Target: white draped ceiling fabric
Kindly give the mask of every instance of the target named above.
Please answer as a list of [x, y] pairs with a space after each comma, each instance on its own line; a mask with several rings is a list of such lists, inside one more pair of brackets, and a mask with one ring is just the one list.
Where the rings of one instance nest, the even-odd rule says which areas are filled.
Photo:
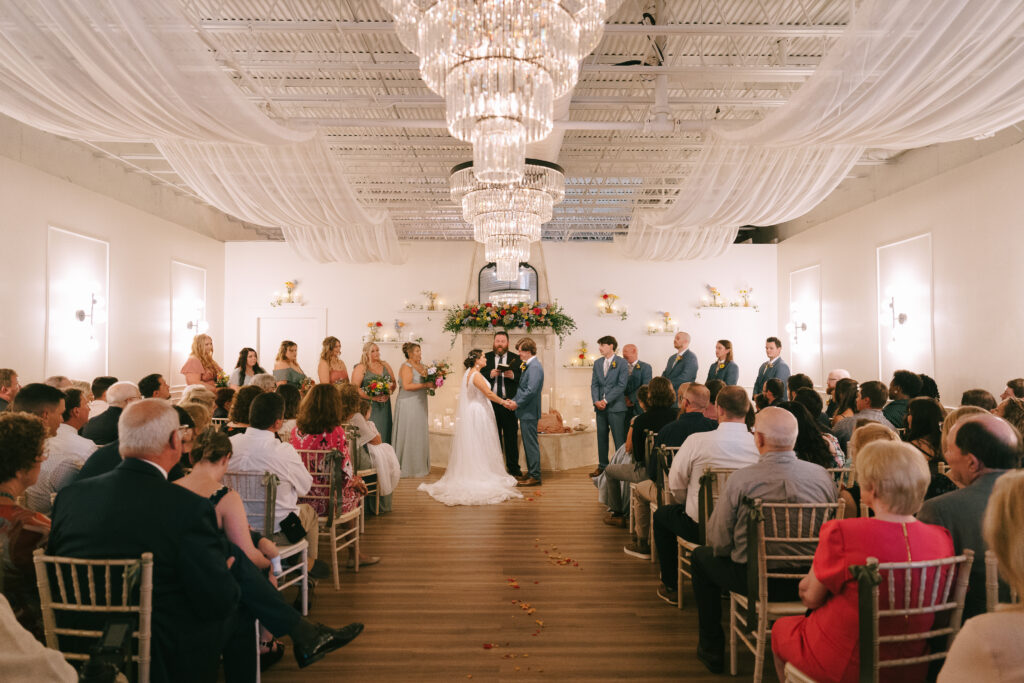
[[756, 123], [740, 129], [711, 128], [705, 135], [705, 145], [690, 175], [679, 187], [676, 201], [664, 211], [636, 211], [626, 241], [627, 254], [637, 259], [672, 260], [708, 257], [722, 253], [734, 240], [740, 225], [772, 225], [801, 216], [822, 201], [844, 178], [867, 147], [905, 149], [993, 133], [1024, 119], [1024, 3], [1014, 0], [865, 0], [856, 10], [850, 24], [810, 78], [786, 104]]
[[362, 205], [322, 137], [311, 131], [296, 131], [274, 122], [251, 103], [220, 67], [178, 3], [165, 0], [1, 0], [0, 5], [0, 111], [31, 126], [63, 136], [89, 141], [155, 142], [177, 173], [204, 199], [225, 212], [252, 223], [282, 228], [288, 241], [305, 257], [321, 261], [400, 262], [404, 260], [392, 222], [386, 212], [368, 210]]

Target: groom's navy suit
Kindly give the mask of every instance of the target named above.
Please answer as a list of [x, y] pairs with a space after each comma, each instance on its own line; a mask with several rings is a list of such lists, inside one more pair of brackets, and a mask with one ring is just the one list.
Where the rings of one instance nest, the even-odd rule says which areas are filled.
[[602, 409], [595, 408], [599, 465], [602, 469], [607, 466], [609, 461], [608, 448], [608, 432], [610, 427], [616, 451], [625, 441], [627, 407], [625, 401], [625, 394], [629, 373], [629, 365], [621, 356], [613, 355], [609, 359], [599, 358], [594, 362], [591, 388], [592, 402], [607, 400], [607, 406]]
[[537, 427], [541, 414], [541, 393], [543, 388], [544, 374], [543, 368], [537, 358], [533, 357], [526, 363], [519, 381], [519, 386], [513, 400], [516, 404], [516, 414], [520, 422], [520, 429], [527, 465], [528, 475], [537, 481], [541, 481], [540, 454], [537, 432]]

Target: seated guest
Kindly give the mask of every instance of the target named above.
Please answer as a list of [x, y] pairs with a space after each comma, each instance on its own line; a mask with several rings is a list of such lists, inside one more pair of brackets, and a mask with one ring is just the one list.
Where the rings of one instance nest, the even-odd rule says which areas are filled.
[[106, 393], [109, 388], [119, 380], [115, 377], [109, 376], [102, 376], [94, 378], [90, 386], [91, 393], [94, 397], [90, 404], [90, 414], [93, 419], [106, 411], [109, 407]]
[[[765, 349], [768, 360], [759, 367], [753, 388], [753, 396], [762, 393], [768, 380], [774, 378], [780, 379], [785, 387], [785, 382], [791, 374], [789, 367], [781, 357], [782, 343], [779, 338], [773, 336], [766, 339]], [[780, 393], [775, 396], [780, 400], [785, 397]]]
[[[3, 593], [11, 604], [19, 623], [39, 640], [43, 641], [43, 630], [32, 553], [44, 544], [50, 531], [50, 520], [45, 516], [17, 505], [16, 500], [38, 479], [41, 463], [45, 460], [44, 445], [47, 435], [47, 429], [42, 420], [36, 416], [20, 412], [7, 411], [0, 414], [0, 556]], [[39, 384], [47, 389], [58, 390]]]
[[1013, 397], [1020, 399], [1024, 399], [1024, 378], [1017, 378], [1008, 381], [1004, 390], [1000, 396], [1001, 401]]
[[[72, 385], [70, 388], [78, 389], [82, 392], [84, 400], [88, 403], [92, 403], [94, 399], [92, 392], [92, 383], [84, 380], [72, 380]], [[91, 407], [90, 409], [90, 416], [91, 414]]]
[[[115, 441], [99, 448], [88, 457], [77, 475], [75, 481], [80, 481], [108, 473], [120, 465], [123, 459], [119, 441]], [[179, 420], [179, 436], [182, 452], [187, 454], [190, 449], [194, 434], [194, 423], [188, 411], [179, 406], [173, 406]], [[168, 480], [173, 482], [182, 477], [184, 473], [181, 464], [175, 464], [168, 473]]]
[[845, 466], [845, 458], [836, 438], [831, 433], [825, 433], [804, 406], [798, 403], [790, 401], [779, 402], [778, 407], [785, 409], [796, 417], [798, 424], [798, 437], [794, 449], [799, 459], [819, 465], [825, 468], [837, 468]]
[[[722, 673], [724, 662], [725, 639], [721, 624], [723, 591], [747, 592], [747, 565], [748, 560], [747, 525], [751, 507], [743, 501], [759, 499], [767, 503], [831, 503], [836, 501], [836, 486], [828, 472], [816, 465], [799, 460], [793, 450], [799, 432], [796, 420], [788, 411], [769, 406], [756, 415], [754, 438], [760, 458], [757, 463], [738, 470], [729, 477], [707, 525], [707, 545], [696, 548], [692, 561], [692, 581], [698, 610], [699, 638], [697, 657], [712, 673]], [[798, 597], [797, 581], [769, 582], [768, 593], [771, 600], [792, 600]]]
[[[295, 428], [291, 435], [291, 444], [297, 451], [322, 450], [336, 450], [341, 458], [340, 469], [344, 478], [342, 487], [339, 514], [344, 514], [358, 507], [367, 493], [367, 487], [355, 471], [341, 419], [343, 407], [338, 389], [332, 384], [318, 384], [313, 386], [301, 403]], [[321, 518], [329, 514], [326, 498], [329, 494], [329, 476], [316, 476], [308, 492], [319, 497], [315, 499], [298, 498], [299, 503], [312, 507]], [[301, 452], [300, 456], [304, 466], [322, 470], [324, 455]], [[375, 564], [381, 558], [367, 556], [360, 553], [360, 566]], [[357, 520], [352, 520], [345, 525], [350, 528], [356, 524]], [[351, 557], [349, 565], [355, 567], [355, 558]], [[309, 462], [310, 457], [316, 458], [319, 462]], [[289, 387], [283, 384], [278, 390]]]
[[198, 404], [204, 406], [211, 414], [215, 407], [216, 399], [215, 389], [212, 389], [202, 384], [197, 384], [186, 387], [178, 404], [183, 405], [190, 403]]
[[856, 404], [857, 400], [858, 383], [853, 378], [845, 378], [838, 381], [834, 389], [833, 400], [829, 403], [832, 407], [831, 422], [833, 430], [840, 421], [855, 414], [857, 410]]
[[763, 392], [754, 396], [753, 408], [755, 412], [759, 412], [763, 409], [771, 405], [771, 397], [765, 392]]
[[929, 397], [940, 401], [940, 397], [937, 385], [934, 379], [927, 375], [920, 372], [919, 377], [921, 378], [922, 384], [921, 390], [919, 395]]
[[771, 378], [764, 383], [764, 388], [763, 392], [767, 398], [769, 406], [776, 406], [780, 403], [786, 400], [787, 394], [786, 383], [781, 379], [775, 378]]
[[219, 658], [224, 652], [225, 681], [255, 679], [253, 614], [275, 635], [291, 634], [296, 658], [301, 668], [351, 640], [363, 629], [359, 623], [338, 631], [307, 622], [285, 602], [243, 552], [228, 544], [217, 527], [215, 511], [210, 502], [181, 487], [168, 485], [166, 476], [182, 455], [177, 416], [172, 407], [160, 399], [145, 399], [127, 406], [120, 419], [120, 444], [125, 460], [108, 475], [74, 483], [61, 493], [54, 510], [54, 522], [47, 550], [49, 554], [70, 557], [132, 558], [149, 551], [154, 554], [151, 680], [155, 683], [178, 681], [216, 681]]
[[895, 429], [893, 425], [886, 419], [881, 409], [884, 405], [888, 394], [888, 388], [880, 381], [867, 381], [859, 385], [856, 401], [857, 412], [852, 416], [843, 418], [835, 425], [833, 432], [845, 449], [847, 443], [854, 429], [863, 422], [874, 421]]
[[308, 556], [311, 577], [326, 578], [330, 572], [329, 566], [318, 560], [318, 515], [310, 505], [298, 503], [298, 498], [308, 493], [312, 484], [312, 478], [294, 447], [279, 441], [275, 435], [283, 423], [284, 401], [277, 393], [262, 393], [253, 400], [250, 408], [249, 427], [242, 433], [230, 437], [234, 454], [228, 472], [270, 472], [279, 478], [274, 519], [275, 534], [271, 539], [280, 545], [291, 545], [280, 526], [286, 518], [299, 521], [309, 544]]
[[829, 400], [826, 409], [826, 415], [831, 419], [836, 411], [835, 397], [835, 388], [840, 380], [850, 378], [850, 372], [844, 369], [836, 369], [829, 372], [826, 381], [826, 394]]
[[153, 373], [146, 376], [139, 380], [138, 386], [140, 394], [143, 398], [159, 398], [169, 400], [171, 396], [170, 392], [170, 388], [163, 376], [157, 373]]
[[263, 388], [253, 385], [243, 387], [237, 391], [232, 405], [228, 421], [223, 430], [229, 437], [243, 433], [249, 424], [249, 416], [252, 402], [258, 396], [265, 392]]
[[728, 386], [732, 386], [738, 384], [738, 377], [739, 373], [738, 366], [733, 359], [733, 353], [732, 342], [726, 339], [722, 339], [717, 341], [715, 349], [716, 360], [709, 368], [706, 382], [716, 379], [723, 381]]
[[1020, 465], [1019, 436], [1013, 428], [1003, 420], [990, 414], [968, 415], [951, 428], [945, 443], [945, 457], [950, 469], [950, 477], [964, 488], [937, 497], [925, 502], [917, 516], [919, 520], [945, 527], [950, 531], [957, 555], [965, 548], [972, 549], [979, 560], [973, 563], [963, 615], [965, 620], [986, 611], [985, 568], [983, 558], [987, 548], [981, 531], [982, 519], [996, 480], [1008, 470]]
[[906, 427], [905, 419], [909, 400], [917, 396], [921, 389], [921, 379], [919, 375], [907, 370], [896, 370], [888, 388], [890, 401], [883, 409], [883, 413], [890, 423], [901, 430]]
[[255, 378], [261, 374], [266, 374], [266, 371], [259, 365], [257, 353], [253, 348], [245, 347], [240, 350], [237, 362], [235, 367], [230, 375], [228, 384], [231, 388], [235, 389], [252, 384]]
[[272, 392], [276, 390], [278, 383], [274, 376], [271, 374], [263, 372], [257, 375], [253, 378], [251, 385], [256, 387], [265, 392]]
[[234, 388], [227, 387], [217, 388], [215, 406], [212, 414], [212, 418], [217, 419], [227, 419], [236, 391]]
[[[193, 439], [191, 440], [194, 444], [195, 437], [204, 432], [211, 426], [212, 420], [211, 413], [203, 405], [196, 403], [189, 403], [175, 407], [186, 411], [191, 419]], [[186, 461], [183, 465], [185, 467], [191, 467], [190, 461]]]
[[796, 394], [800, 389], [809, 389], [813, 391], [813, 380], [807, 375], [803, 373], [797, 373], [790, 376], [786, 383], [788, 391], [788, 400], [792, 401], [795, 400]]
[[[895, 431], [878, 423], [870, 422], [855, 429], [849, 443], [849, 459], [850, 465], [855, 467], [857, 454], [870, 443], [877, 441], [888, 441], [899, 442], [899, 436]], [[845, 502], [844, 513], [844, 518], [859, 517], [861, 499], [859, 483], [855, 482], [848, 487], [843, 486], [838, 497]]]
[[[680, 447], [692, 433], [713, 431], [718, 427], [717, 421], [706, 418], [702, 414], [709, 399], [709, 392], [705, 386], [695, 383], [684, 383], [679, 386], [680, 400], [680, 412], [678, 418], [662, 427], [655, 439], [655, 446]], [[646, 559], [650, 558], [649, 534], [650, 528], [650, 503], [655, 501], [657, 492], [654, 480], [658, 477], [659, 462], [652, 458], [647, 464], [647, 478], [638, 484], [635, 490], [637, 495], [632, 507], [634, 535], [631, 543], [624, 547], [624, 552], [632, 556]]]
[[955, 409], [948, 412], [943, 420], [941, 434], [941, 453], [945, 453], [950, 432], [955, 425], [969, 416], [983, 415], [989, 412], [977, 406], [963, 406]]
[[62, 375], [55, 375], [45, 379], [43, 383], [59, 390], [63, 391], [71, 387], [72, 383], [71, 379]]
[[380, 492], [379, 509], [381, 513], [392, 511], [392, 493], [400, 478], [400, 465], [393, 447], [383, 441], [377, 426], [370, 418], [372, 407], [370, 401], [361, 398], [357, 387], [350, 384], [343, 384], [338, 387], [341, 403], [341, 424], [350, 424], [358, 430], [358, 454], [349, 454], [356, 470], [377, 469], [377, 481]]
[[649, 430], [657, 433], [661, 428], [674, 420], [677, 415], [676, 397], [671, 385], [671, 381], [664, 377], [656, 377], [649, 382], [644, 412], [634, 418], [629, 428], [624, 446], [626, 452], [632, 456], [632, 462], [606, 466], [604, 471], [608, 485], [607, 505], [614, 512], [624, 513], [628, 502], [620, 499], [621, 488], [617, 482], [640, 482], [648, 479], [648, 469], [651, 463], [647, 461], [645, 450], [645, 431]]
[[82, 436], [89, 439], [102, 446], [110, 443], [118, 439], [118, 421], [123, 410], [128, 404], [141, 398], [138, 388], [133, 382], [124, 381], [115, 383], [108, 388], [105, 394], [108, 407], [98, 416], [92, 415], [90, 410], [91, 417], [81, 431]]
[[942, 460], [942, 428], [945, 417], [945, 409], [937, 400], [926, 397], [916, 397], [909, 402], [906, 417], [906, 432], [903, 439], [922, 453], [928, 463], [931, 474], [931, 482], [925, 496], [926, 500], [957, 489], [952, 480], [944, 474], [939, 473], [938, 465]]
[[[958, 683], [965, 681], [1007, 682], [1024, 680], [1024, 651], [1019, 644], [1019, 635], [1024, 627], [1024, 610], [1008, 609], [981, 615], [964, 624], [953, 643], [938, 678], [938, 683]], [[1020, 539], [1024, 531], [1024, 472], [1011, 472], [999, 478], [994, 485], [986, 510], [983, 523], [983, 538], [998, 560], [999, 573], [1018, 595], [1024, 594], [1024, 555], [1021, 551]]]
[[[823, 433], [831, 434], [831, 424], [829, 418], [823, 410], [823, 402], [821, 396], [812, 388], [802, 387], [796, 391], [792, 400], [804, 406], [822, 428]], [[836, 443], [838, 447], [838, 439]]]
[[277, 386], [276, 391], [284, 400], [284, 423], [278, 435], [281, 440], [287, 442], [291, 442], [291, 436], [296, 424], [301, 396], [299, 389], [293, 385], [289, 384]]
[[1018, 432], [1024, 434], [1024, 399], [1014, 397], [1010, 397], [1002, 401], [992, 413], [995, 415], [1004, 419], [1018, 430]]
[[0, 594], [0, 638], [4, 644], [4, 656], [0, 658], [0, 679], [9, 683], [36, 683], [40, 681], [49, 681], [71, 683], [79, 682], [79, 675], [75, 668], [71, 666], [59, 651], [47, 648], [19, 623], [11, 605], [7, 599]]
[[46, 459], [41, 466], [38, 481], [26, 491], [26, 505], [32, 510], [46, 514], [51, 511], [51, 495], [56, 493], [75, 480], [84, 462], [97, 448], [95, 443], [79, 435], [78, 431], [89, 419], [89, 407], [79, 389], [69, 389], [63, 393], [65, 407], [62, 416], [63, 423], [58, 426], [56, 434], [47, 439], [45, 449]]
[[709, 394], [709, 402], [703, 413], [704, 417], [713, 420], [717, 423], [718, 419], [717, 399], [718, 393], [727, 385], [721, 380], [713, 380], [705, 384]]
[[[947, 529], [917, 521], [913, 515], [920, 508], [930, 477], [923, 456], [906, 444], [875, 442], [859, 452], [856, 467], [863, 498], [873, 511], [875, 517], [827, 521], [822, 527], [811, 570], [800, 582], [800, 600], [811, 611], [805, 616], [782, 617], [772, 626], [771, 638], [776, 670], [781, 680], [786, 680], [784, 666], [788, 661], [817, 682], [855, 681], [859, 673], [858, 582], [848, 569], [852, 565], [864, 565], [870, 556], [882, 563], [934, 560], [953, 556], [953, 544]], [[899, 620], [881, 619], [879, 626], [880, 636], [928, 632], [934, 622], [934, 614], [922, 614]], [[880, 646], [880, 659], [917, 657], [927, 654], [924, 639]], [[880, 681], [925, 681], [927, 674], [927, 662], [916, 666], [882, 669]], [[887, 593], [879, 596], [880, 609], [904, 607], [902, 600], [889, 606]]]
[[206, 334], [197, 334], [193, 340], [190, 355], [179, 372], [185, 376], [186, 384], [190, 386], [202, 384], [211, 390], [215, 389], [217, 381], [223, 371], [213, 357], [214, 347], [212, 338]]
[[14, 370], [7, 368], [0, 368], [0, 411], [7, 410], [11, 401], [14, 399], [20, 388], [17, 374]]
[[994, 396], [989, 392], [983, 389], [971, 389], [963, 392], [960, 404], [962, 406], [976, 406], [988, 411], [994, 410], [997, 406]]
[[[687, 437], [674, 457], [665, 483], [677, 504], [659, 506], [653, 517], [655, 543], [658, 550], [661, 572], [661, 584], [657, 594], [669, 604], [677, 604], [678, 595], [676, 558], [677, 536], [696, 543], [699, 535], [699, 499], [700, 479], [706, 467], [739, 469], [758, 462], [759, 455], [754, 437], [747, 428], [745, 421], [751, 404], [743, 387], [725, 387], [718, 394], [719, 425], [714, 431], [692, 434]], [[796, 429], [794, 425], [794, 441], [796, 436]]]
[[21, 388], [10, 407], [10, 411], [30, 413], [40, 418], [43, 422], [47, 430], [47, 437], [54, 437], [63, 421], [63, 415], [65, 408], [65, 396], [62, 391], [41, 383], [31, 383]]

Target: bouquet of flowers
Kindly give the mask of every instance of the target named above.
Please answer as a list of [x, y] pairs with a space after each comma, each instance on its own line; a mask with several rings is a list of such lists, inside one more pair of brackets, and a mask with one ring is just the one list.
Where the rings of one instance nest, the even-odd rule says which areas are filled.
[[215, 387], [219, 388], [223, 388], [228, 387], [229, 383], [229, 375], [221, 369], [217, 374]]
[[371, 397], [390, 396], [392, 389], [392, 387], [390, 382], [382, 380], [371, 380], [364, 389], [365, 393]]
[[444, 361], [436, 361], [427, 367], [424, 378], [425, 382], [433, 384], [433, 388], [427, 390], [429, 396], [434, 396], [437, 389], [443, 386], [445, 380], [451, 369], [450, 363]]
[[301, 396], [305, 396], [308, 392], [316, 383], [314, 379], [306, 375], [302, 381], [299, 388]]

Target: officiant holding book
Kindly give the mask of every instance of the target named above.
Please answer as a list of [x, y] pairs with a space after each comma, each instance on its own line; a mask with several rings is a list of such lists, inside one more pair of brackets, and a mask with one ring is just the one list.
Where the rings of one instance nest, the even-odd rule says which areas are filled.
[[[485, 365], [481, 372], [491, 385], [491, 389], [502, 399], [512, 399], [516, 394], [522, 372], [520, 356], [509, 350], [509, 339], [506, 332], [499, 331], [494, 334], [493, 350], [485, 354]], [[492, 403], [498, 430], [505, 458], [506, 469], [509, 474], [516, 477], [523, 477], [519, 462], [518, 431], [518, 419], [514, 411], [496, 403]]]

